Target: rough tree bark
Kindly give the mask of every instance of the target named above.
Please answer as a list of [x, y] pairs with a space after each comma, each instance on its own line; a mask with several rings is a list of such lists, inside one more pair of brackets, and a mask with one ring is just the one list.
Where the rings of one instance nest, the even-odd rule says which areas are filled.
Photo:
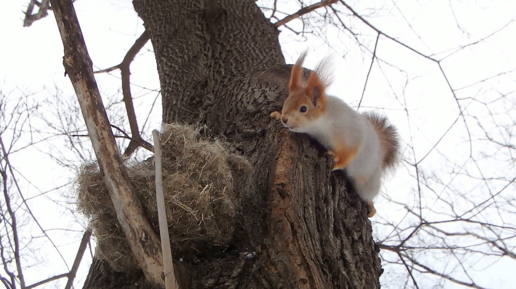
[[[235, 221], [238, 227], [229, 248], [208, 248], [192, 257], [184, 256], [184, 262], [174, 264], [182, 288], [378, 288], [381, 271], [378, 249], [373, 242], [371, 225], [367, 217], [367, 206], [352, 189], [343, 172], [331, 172], [332, 161], [321, 146], [303, 135], [290, 133], [268, 115], [271, 111], [279, 110], [288, 93], [287, 86], [290, 70], [284, 61], [277, 38], [279, 32], [262, 14], [253, 0], [198, 1], [184, 0], [155, 1], [133, 0], [134, 6], [149, 32], [155, 52], [163, 97], [163, 121], [206, 125], [206, 135], [227, 141], [253, 164], [255, 171], [249, 183], [236, 184], [236, 191], [245, 193], [238, 195], [243, 206]], [[115, 272], [102, 260], [94, 260], [84, 287], [85, 288], [152, 288], [143, 281], [141, 272], [125, 273]]]

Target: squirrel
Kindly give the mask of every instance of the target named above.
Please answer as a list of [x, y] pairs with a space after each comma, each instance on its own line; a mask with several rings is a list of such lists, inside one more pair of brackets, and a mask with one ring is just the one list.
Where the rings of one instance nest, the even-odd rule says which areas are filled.
[[385, 170], [394, 167], [398, 159], [399, 143], [396, 128], [390, 124], [386, 118], [375, 113], [358, 113], [337, 97], [325, 94], [325, 90], [331, 83], [328, 70], [329, 58], [323, 59], [310, 74], [305, 85], [303, 77], [303, 63], [307, 53], [305, 50], [300, 56], [292, 68], [289, 86], [289, 95], [284, 104], [281, 112], [275, 111], [269, 115], [281, 121], [284, 126], [295, 133], [305, 133], [315, 139], [325, 147], [334, 160], [333, 170], [346, 169], [359, 196], [367, 202], [369, 209], [368, 218], [374, 216], [376, 212], [372, 200], [379, 192], [382, 176]]

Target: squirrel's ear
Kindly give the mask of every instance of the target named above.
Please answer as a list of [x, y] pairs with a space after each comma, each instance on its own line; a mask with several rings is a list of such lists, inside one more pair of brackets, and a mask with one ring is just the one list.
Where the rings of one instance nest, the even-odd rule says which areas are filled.
[[311, 100], [314, 106], [320, 109], [324, 101], [325, 91], [325, 87], [324, 87], [316, 73], [312, 71], [310, 74], [308, 81], [307, 87], [305, 89], [305, 93]]
[[292, 68], [291, 72], [291, 76], [289, 86], [289, 90], [292, 91], [297, 89], [302, 88], [303, 81], [302, 80], [303, 69], [302, 65], [307, 54], [307, 51], [304, 51], [299, 57], [298, 59]]

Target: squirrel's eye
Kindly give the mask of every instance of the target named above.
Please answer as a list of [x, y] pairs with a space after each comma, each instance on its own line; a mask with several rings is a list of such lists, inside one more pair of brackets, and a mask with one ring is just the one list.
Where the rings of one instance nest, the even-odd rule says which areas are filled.
[[300, 112], [305, 113], [307, 111], [307, 107], [305, 106], [301, 106], [299, 110]]

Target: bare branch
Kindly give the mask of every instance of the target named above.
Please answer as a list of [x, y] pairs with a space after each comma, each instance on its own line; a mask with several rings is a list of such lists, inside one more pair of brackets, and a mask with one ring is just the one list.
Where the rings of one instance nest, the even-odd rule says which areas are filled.
[[109, 72], [114, 71], [118, 69], [120, 69], [120, 64], [118, 64], [116, 65], [105, 69], [99, 70], [94, 72], [94, 74], [109, 73]]
[[371, 62], [366, 78], [364, 85], [364, 86], [360, 100], [357, 107], [357, 110], [359, 110], [364, 96], [367, 85], [372, 68], [376, 57], [376, 53], [379, 39], [380, 35], [378, 32], [377, 35], [374, 48], [372, 57], [371, 58]]
[[273, 7], [270, 18], [268, 19], [272, 19], [272, 18], [276, 19], [275, 14], [277, 11], [277, 0], [274, 0]]
[[419, 262], [414, 258], [411, 258], [407, 256], [404, 256], [408, 258], [409, 258], [412, 263], [424, 269], [425, 270], [420, 272], [425, 273], [430, 273], [434, 275], [440, 276], [440, 277], [451, 281], [457, 284], [463, 285], [468, 287], [480, 289], [487, 289], [484, 287], [482, 287], [473, 282], [469, 283], [464, 282], [452, 277], [447, 274], [445, 274], [438, 272], [427, 266]]
[[382, 35], [400, 45], [421, 56], [435, 62], [439, 62], [439, 61], [429, 56], [424, 54], [417, 50], [398, 40], [385, 33], [373, 25], [369, 22], [363, 17], [359, 14], [350, 6], [344, 1], [343, 0], [339, 0], [353, 15], [359, 19], [365, 24], [372, 29], [377, 33]]
[[75, 259], [71, 270], [68, 274], [68, 281], [64, 289], [68, 289], [72, 288], [73, 282], [85, 251], [88, 244], [89, 243], [92, 232], [92, 231], [89, 227], [84, 233]]
[[[2, 264], [7, 275], [9, 276], [10, 280], [8, 280], [4, 277], [2, 277], [2, 281], [6, 287], [11, 288], [15, 288], [16, 286], [16, 275], [9, 269], [8, 264], [12, 261], [10, 260], [11, 256], [7, 257], [5, 251], [7, 250], [4, 248], [8, 246], [1, 245], [0, 248], [0, 256], [2, 260]], [[8, 239], [9, 245], [12, 249], [12, 247], [11, 241], [8, 236], [9, 231], [8, 230], [8, 225], [4, 226], [6, 230], [6, 235]], [[3, 212], [0, 211], [2, 214], [2, 221], [6, 223], [7, 223], [6, 217], [4, 216]], [[3, 238], [4, 238], [1, 233], [0, 236], [0, 244], [3, 244]], [[7, 180], [3, 179], [4, 187]], [[2, 174], [3, 178], [4, 174]]]
[[4, 277], [0, 276], [0, 279], [2, 283], [6, 288], [7, 289], [11, 289], [15, 288], [11, 282]]
[[414, 286], [418, 289], [419, 289], [418, 283], [417, 282], [412, 272], [413, 271], [406, 262], [403, 256], [403, 255], [398, 252], [398, 256], [402, 262], [410, 276], [413, 282]]
[[57, 247], [54, 242], [47, 233], [36, 217], [33, 213], [27, 201], [24, 196], [16, 178], [14, 176], [14, 171], [13, 167], [10, 162], [9, 159], [8, 151], [5, 146], [2, 139], [2, 135], [0, 135], [0, 145], [2, 156], [10, 173], [13, 178], [13, 182], [27, 210], [27, 211], [39, 228], [44, 235], [49, 241], [55, 249], [63, 261], [66, 267], [69, 268], [64, 257]]
[[120, 65], [120, 67], [122, 78], [122, 85], [123, 99], [125, 104], [132, 135], [131, 141], [123, 154], [125, 157], [129, 157], [139, 146], [141, 146], [150, 151], [154, 151], [152, 145], [146, 141], [142, 139], [139, 130], [133, 103], [130, 85], [130, 65], [139, 51], [140, 51], [150, 38], [149, 34], [146, 30], [135, 42], [129, 50]]
[[150, 38], [148, 31], [144, 31], [140, 37], [135, 42], [131, 48], [129, 49], [121, 63], [112, 67], [94, 72], [97, 73], [104, 73], [113, 71], [120, 68], [121, 75], [123, 99], [126, 109], [132, 137], [129, 137], [130, 141], [129, 146], [124, 150], [123, 157], [129, 158], [136, 149], [141, 146], [151, 152], [155, 151], [154, 150], [151, 144], [142, 138], [139, 130], [135, 111], [132, 99], [130, 77], [130, 66], [137, 54], [144, 46]]
[[[24, 288], [25, 286], [25, 282], [21, 263], [20, 254], [20, 246], [18, 232], [17, 219], [11, 205], [11, 199], [8, 192], [7, 181], [7, 172], [3, 170], [0, 172], [2, 176], [3, 184], [3, 191], [5, 203], [9, 216], [11, 220], [10, 226], [11, 226], [12, 237], [14, 244], [14, 256], [16, 267], [18, 273], [17, 276], [20, 282], [21, 287]], [[6, 158], [5, 151], [2, 139], [0, 135], [0, 143], [2, 147], [2, 153], [5, 155], [2, 157]]]
[[62, 273], [64, 274], [57, 275], [44, 280], [38, 282], [33, 284], [26, 287], [21, 287], [25, 289], [30, 289], [35, 288], [42, 285], [59, 279], [64, 278], [69, 276], [69, 273]]
[[[37, 2], [37, 0], [30, 0], [27, 9], [25, 13], [25, 17], [23, 27], [27, 27], [31, 26], [34, 22], [43, 18], [47, 16], [48, 15], [47, 10], [51, 9], [49, 5], [49, 0], [44, 0], [40, 3]], [[35, 4], [37, 4], [37, 5], [39, 9], [37, 13], [32, 15]]]
[[84, 41], [72, 3], [66, 0], [51, 0], [52, 5], [65, 50], [64, 65], [67, 73], [75, 89], [99, 165], [104, 175], [105, 182], [114, 205], [118, 220], [128, 240], [133, 252], [147, 279], [157, 285], [164, 285], [160, 274], [163, 263], [158, 239], [144, 215], [140, 202], [135, 196], [133, 192], [115, 142], [103, 104], [94, 78], [91, 61]]
[[313, 11], [319, 8], [331, 5], [337, 2], [339, 0], [325, 0], [327, 1], [322, 1], [318, 3], [313, 4], [309, 6], [305, 7], [302, 8], [293, 14], [290, 15], [275, 23], [275, 27], [279, 27], [289, 22]]

